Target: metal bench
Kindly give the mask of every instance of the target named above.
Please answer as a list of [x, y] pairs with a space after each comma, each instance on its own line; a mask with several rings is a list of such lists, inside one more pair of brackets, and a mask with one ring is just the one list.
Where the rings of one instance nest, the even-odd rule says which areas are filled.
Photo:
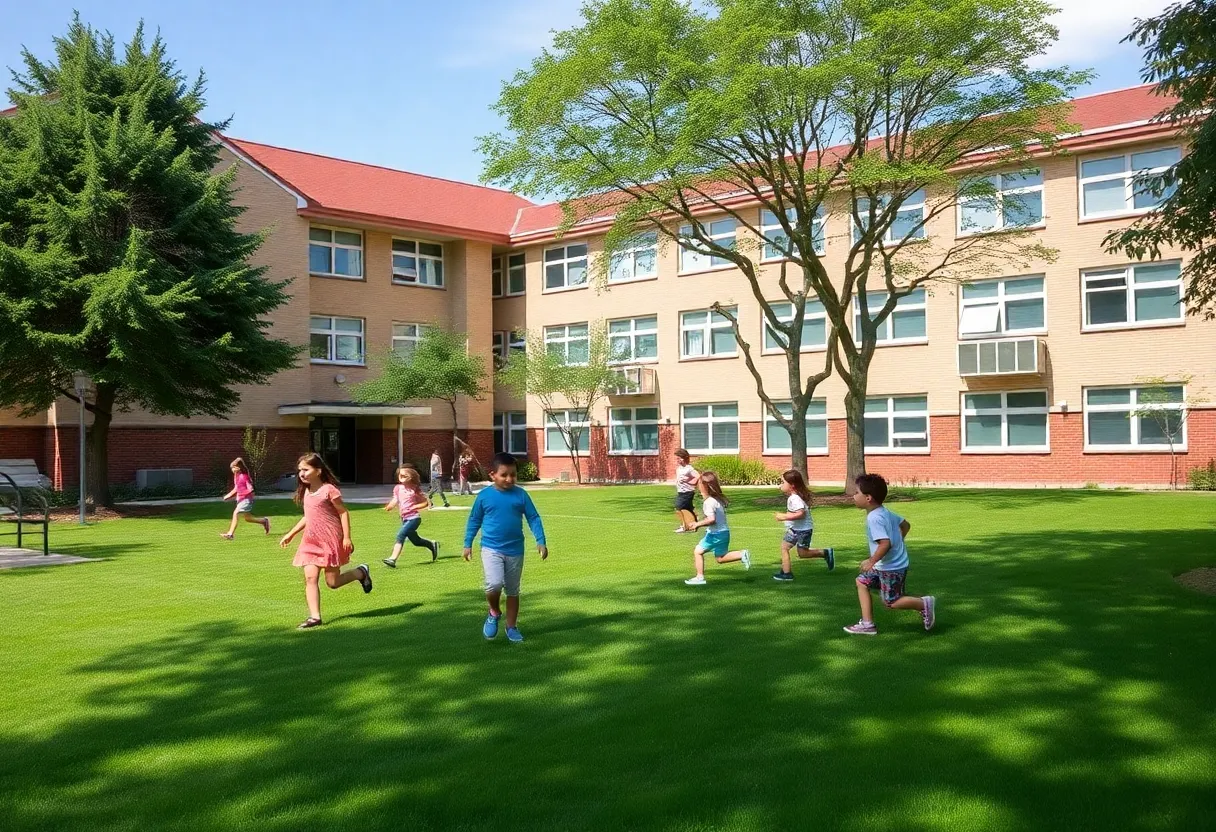
[[[42, 531], [43, 555], [49, 555], [49, 494], [44, 484], [49, 481], [33, 467], [34, 474], [30, 475], [24, 464], [11, 474], [6, 461], [0, 461], [0, 521], [16, 524], [16, 532], [2, 532], [0, 537], [16, 536], [17, 548], [23, 548], [27, 525], [41, 526]], [[19, 462], [33, 466], [32, 460]]]

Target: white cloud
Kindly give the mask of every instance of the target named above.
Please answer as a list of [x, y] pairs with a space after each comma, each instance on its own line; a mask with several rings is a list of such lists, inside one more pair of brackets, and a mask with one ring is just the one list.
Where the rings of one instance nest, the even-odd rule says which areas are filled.
[[449, 44], [445, 65], [451, 68], [465, 68], [486, 66], [508, 62], [521, 64], [538, 55], [542, 49], [551, 45], [553, 31], [570, 28], [579, 22], [582, 0], [513, 0], [509, 2], [498, 3], [479, 20], [467, 22], [460, 35]]
[[1067, 64], [1076, 67], [1093, 65], [1104, 58], [1128, 49], [1129, 45], [1119, 43], [1131, 30], [1135, 19], [1155, 16], [1165, 9], [1172, 0], [1051, 0], [1053, 5], [1061, 10], [1051, 19], [1059, 30], [1059, 39], [1037, 63], [1041, 65]]

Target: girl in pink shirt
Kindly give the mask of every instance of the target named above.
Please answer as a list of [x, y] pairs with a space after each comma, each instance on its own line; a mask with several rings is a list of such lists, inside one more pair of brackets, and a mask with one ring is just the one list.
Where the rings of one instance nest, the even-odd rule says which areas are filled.
[[239, 518], [243, 516], [246, 522], [256, 523], [262, 526], [266, 535], [270, 533], [270, 519], [266, 517], [256, 517], [252, 514], [254, 490], [249, 470], [243, 458], [237, 457], [230, 465], [234, 480], [234, 488], [223, 497], [224, 500], [235, 498], [237, 503], [232, 516], [230, 527], [226, 533], [220, 534], [223, 539], [232, 540], [238, 524]]
[[438, 558], [439, 542], [425, 539], [416, 532], [421, 523], [420, 510], [429, 507], [430, 503], [421, 488], [419, 472], [411, 466], [402, 466], [397, 469], [398, 484], [394, 489], [392, 498], [384, 507], [386, 511], [390, 511], [395, 507], [399, 509], [402, 524], [397, 534], [395, 545], [389, 558], [384, 559], [383, 563], [391, 568], [395, 568], [397, 560], [407, 539], [415, 546], [430, 550], [433, 562]]
[[304, 516], [281, 540], [280, 545], [285, 548], [296, 535], [303, 531], [304, 535], [292, 564], [303, 568], [309, 617], [297, 628], [306, 629], [321, 625], [319, 577], [323, 570], [328, 588], [335, 589], [357, 580], [366, 594], [372, 592], [372, 582], [367, 564], [361, 564], [353, 569], [342, 571], [341, 567], [349, 562], [354, 547], [351, 538], [349, 513], [342, 500], [333, 475], [320, 455], [314, 452], [301, 457], [297, 465], [299, 480], [295, 500], [303, 506]]

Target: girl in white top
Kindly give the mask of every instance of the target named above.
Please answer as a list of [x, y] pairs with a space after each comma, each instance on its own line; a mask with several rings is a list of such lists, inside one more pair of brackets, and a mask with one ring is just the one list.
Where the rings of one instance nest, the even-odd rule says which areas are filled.
[[790, 551], [796, 548], [799, 558], [824, 558], [829, 570], [834, 569], [834, 550], [830, 548], [822, 549], [810, 549], [813, 532], [813, 524], [810, 511], [811, 494], [801, 473], [791, 468], [783, 473], [780, 485], [781, 491], [786, 497], [786, 512], [776, 512], [773, 518], [784, 523], [786, 530], [782, 543], [780, 571], [773, 575], [775, 581], [793, 581]]
[[745, 570], [750, 568], [751, 562], [749, 549], [730, 551], [730, 533], [725, 511], [728, 501], [722, 491], [717, 475], [710, 470], [700, 474], [698, 486], [703, 498], [703, 518], [694, 525], [693, 529], [705, 527], [707, 530], [703, 539], [694, 549], [694, 564], [696, 575], [684, 582], [688, 585], [696, 586], [705, 584], [704, 569], [704, 554], [711, 553], [719, 564], [741, 561]]

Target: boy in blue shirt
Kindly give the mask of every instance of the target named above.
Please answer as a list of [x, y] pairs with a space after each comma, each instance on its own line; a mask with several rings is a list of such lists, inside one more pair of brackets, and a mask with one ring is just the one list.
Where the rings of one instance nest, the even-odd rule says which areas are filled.
[[489, 613], [483, 626], [483, 636], [492, 640], [497, 634], [501, 615], [500, 597], [505, 588], [507, 599], [507, 639], [513, 643], [523, 642], [523, 637], [517, 626], [524, 548], [523, 519], [527, 519], [542, 559], [547, 559], [548, 553], [542, 521], [530, 497], [525, 490], [516, 486], [516, 459], [509, 454], [500, 452], [493, 457], [489, 472], [493, 487], [482, 489], [476, 496], [466, 527], [463, 556], [466, 561], [471, 560], [473, 541], [480, 529], [482, 536], [481, 553]]
[[877, 630], [873, 621], [871, 591], [877, 585], [884, 605], [893, 609], [912, 609], [920, 611], [925, 629], [930, 630], [935, 624], [935, 596], [920, 597], [903, 595], [909, 560], [904, 540], [910, 529], [908, 521], [891, 512], [883, 505], [888, 493], [888, 483], [878, 474], [863, 474], [856, 478], [857, 491], [854, 496], [855, 505], [865, 510], [870, 557], [860, 563], [861, 572], [856, 580], [862, 617], [858, 623], [844, 628], [847, 633], [876, 636]]

